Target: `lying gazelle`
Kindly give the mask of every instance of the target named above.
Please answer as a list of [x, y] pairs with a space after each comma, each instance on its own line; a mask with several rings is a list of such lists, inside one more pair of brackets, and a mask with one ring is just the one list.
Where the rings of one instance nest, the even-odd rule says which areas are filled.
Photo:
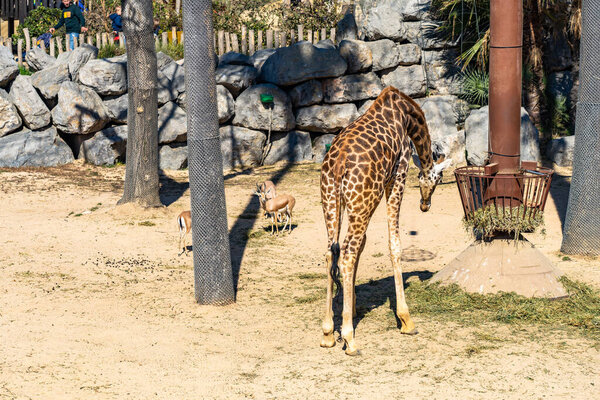
[[[265, 212], [265, 217], [268, 217], [268, 214], [265, 208], [264, 204], [266, 201], [276, 197], [276, 189], [274, 183], [269, 180], [260, 184], [256, 183], [256, 190], [255, 194], [259, 195], [259, 201], [262, 207]], [[265, 195], [263, 197], [261, 193]]]
[[181, 249], [181, 244], [183, 239], [183, 252], [178, 255], [184, 254], [188, 255], [186, 240], [186, 235], [190, 232], [191, 228], [191, 211], [182, 211], [177, 218], [179, 229], [179, 249]]

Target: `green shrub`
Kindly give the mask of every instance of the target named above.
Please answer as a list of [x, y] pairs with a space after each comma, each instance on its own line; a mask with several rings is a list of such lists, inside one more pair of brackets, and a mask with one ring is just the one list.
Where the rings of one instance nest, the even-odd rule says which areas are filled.
[[[13, 40], [24, 39], [23, 29], [27, 28], [32, 39], [44, 33], [48, 32], [50, 28], [55, 26], [61, 18], [61, 9], [51, 8], [40, 6], [30, 12], [28, 16], [25, 19], [23, 24], [19, 24], [16, 32], [13, 36]], [[55, 32], [54, 36], [64, 36], [66, 32], [64, 26]]]
[[463, 99], [472, 104], [483, 106], [487, 105], [489, 100], [489, 76], [487, 72], [479, 69], [468, 69], [463, 74], [463, 91], [460, 96]]
[[175, 60], [179, 60], [184, 58], [184, 47], [182, 43], [172, 44], [174, 43], [169, 43], [167, 46], [159, 45], [156, 49], [157, 52], [161, 51], [166, 54], [168, 55]]
[[105, 58], [109, 58], [122, 55], [126, 53], [126, 49], [118, 46], [114, 44], [107, 44], [107, 45], [99, 49], [98, 56], [99, 59]]

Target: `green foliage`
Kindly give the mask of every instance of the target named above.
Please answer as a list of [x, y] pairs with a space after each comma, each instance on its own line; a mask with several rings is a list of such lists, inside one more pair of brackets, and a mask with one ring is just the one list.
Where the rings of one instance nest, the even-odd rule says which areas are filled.
[[460, 97], [468, 102], [468, 103], [480, 106], [484, 106], [488, 104], [489, 92], [489, 77], [488, 72], [477, 69], [468, 69], [463, 74], [463, 91], [460, 96]]
[[19, 70], [20, 75], [32, 75], [32, 72], [28, 69], [23, 66], [21, 66], [20, 65]]
[[596, 340], [600, 340], [600, 293], [595, 289], [581, 282], [573, 281], [563, 276], [560, 280], [570, 296], [566, 298], [557, 300], [541, 298], [527, 298], [513, 293], [504, 293], [484, 295], [464, 292], [458, 285], [442, 286], [438, 284], [429, 284], [422, 282], [411, 283], [406, 292], [406, 297], [412, 313], [417, 314], [421, 313], [440, 316], [448, 318], [455, 322], [460, 321], [470, 325], [484, 322], [490, 320], [503, 323], [532, 323], [546, 325], [553, 327], [562, 326], [576, 328], [586, 335]]
[[[61, 9], [51, 8], [40, 6], [30, 12], [28, 16], [25, 19], [23, 24], [19, 24], [15, 35], [13, 35], [13, 40], [24, 39], [23, 28], [28, 28], [31, 39], [47, 32], [59, 22], [61, 15]], [[55, 35], [64, 36], [66, 32], [64, 26], [55, 32]]]
[[339, 0], [314, 0], [311, 2], [302, 2], [293, 7], [280, 7], [281, 23], [279, 28], [287, 30], [296, 29], [297, 25], [303, 25], [305, 30], [319, 30], [323, 28], [329, 29], [336, 26], [337, 22], [343, 17], [338, 11]]
[[121, 5], [121, 0], [103, 0], [99, 1], [95, 1], [91, 11], [88, 10], [84, 12], [84, 17], [86, 21], [86, 26], [88, 29], [88, 34], [93, 35], [97, 33], [107, 33], [112, 31], [112, 25], [108, 16], [115, 12], [116, 7]]
[[175, 9], [175, 1], [153, 1], [153, 14], [155, 19], [158, 19], [159, 23], [159, 34], [165, 31], [171, 31], [171, 27], [175, 27], [179, 30], [181, 30], [183, 25], [182, 22], [182, 15], [181, 11], [178, 16]]
[[110, 43], [105, 46], [99, 49], [98, 56], [99, 59], [105, 58], [109, 58], [122, 55], [126, 53], [126, 49]]
[[172, 44], [174, 43], [169, 43], [166, 47], [161, 44], [155, 48], [157, 52], [161, 51], [166, 54], [168, 55], [175, 60], [179, 60], [184, 58], [184, 47], [182, 43]]
[[474, 233], [475, 236], [490, 237], [493, 233], [498, 231], [513, 234], [516, 241], [522, 232], [532, 232], [544, 224], [543, 213], [539, 211], [534, 213], [535, 209], [531, 208], [525, 209], [522, 205], [518, 207], [503, 207], [492, 205], [478, 209], [467, 218], [463, 218], [463, 223], [466, 230]]
[[546, 131], [551, 133], [552, 137], [557, 137], [571, 135], [574, 133], [570, 131], [570, 119], [568, 103], [568, 99], [563, 96], [555, 96], [557, 97], [550, 96], [547, 100], [549, 118], [545, 119], [546, 123], [550, 125], [546, 127]]

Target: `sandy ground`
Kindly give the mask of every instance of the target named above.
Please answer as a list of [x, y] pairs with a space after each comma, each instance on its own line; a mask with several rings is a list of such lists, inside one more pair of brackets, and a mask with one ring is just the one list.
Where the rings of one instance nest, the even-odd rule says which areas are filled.
[[[317, 166], [273, 167], [226, 175], [226, 192], [234, 268], [239, 271], [237, 303], [224, 307], [199, 306], [193, 299], [193, 257], [178, 256], [176, 215], [191, 203], [185, 170], [162, 176], [164, 208], [150, 210], [114, 206], [122, 193], [124, 167], [102, 168], [76, 163], [65, 168], [0, 170], [0, 398], [121, 399], [175, 398], [230, 399], [337, 399], [352, 398], [385, 399], [421, 398], [434, 399], [600, 399], [600, 356], [598, 344], [569, 329], [491, 323], [475, 327], [413, 314], [421, 334], [411, 337], [400, 335], [388, 302], [394, 291], [388, 252], [385, 208], [380, 206], [371, 222], [357, 280], [359, 287], [375, 282], [389, 300], [375, 301], [358, 292], [359, 319], [356, 332], [361, 357], [345, 357], [340, 344], [329, 350], [318, 347], [324, 303], [324, 273], [325, 231], [320, 208]], [[455, 185], [450, 179], [436, 190], [429, 214], [418, 211], [419, 192], [414, 183], [408, 186], [402, 209], [407, 279], [430, 276], [461, 252], [471, 240], [461, 226], [462, 209]], [[574, 257], [564, 262], [560, 253], [561, 219], [566, 207], [570, 170], [559, 170], [546, 211], [546, 236], [528, 236], [568, 276], [600, 287], [600, 271], [595, 260]], [[297, 198], [295, 228], [291, 234], [272, 237], [265, 232], [267, 221], [257, 217], [258, 204], [252, 192], [256, 182], [270, 178], [278, 183], [279, 191], [291, 193]]]

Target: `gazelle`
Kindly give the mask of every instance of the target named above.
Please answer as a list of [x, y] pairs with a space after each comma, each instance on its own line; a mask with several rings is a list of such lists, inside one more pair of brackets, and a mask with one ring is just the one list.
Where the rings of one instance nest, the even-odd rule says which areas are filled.
[[256, 183], [256, 190], [255, 194], [259, 196], [259, 201], [262, 207], [265, 212], [265, 217], [268, 217], [264, 204], [266, 201], [272, 199], [276, 197], [276, 189], [274, 183], [269, 180], [260, 184]]
[[184, 254], [188, 255], [186, 240], [186, 236], [191, 230], [191, 211], [182, 211], [177, 218], [179, 229], [179, 249], [181, 249], [181, 243], [183, 239], [183, 252], [178, 255]]
[[283, 194], [265, 201], [265, 210], [271, 215], [271, 231], [272, 235], [274, 232], [273, 225], [275, 229], [279, 234], [278, 223], [283, 213], [286, 218], [286, 224], [285, 222], [282, 232], [289, 224], [289, 232], [291, 232], [292, 217], [293, 209], [295, 205], [295, 198], [292, 196], [287, 194]]

